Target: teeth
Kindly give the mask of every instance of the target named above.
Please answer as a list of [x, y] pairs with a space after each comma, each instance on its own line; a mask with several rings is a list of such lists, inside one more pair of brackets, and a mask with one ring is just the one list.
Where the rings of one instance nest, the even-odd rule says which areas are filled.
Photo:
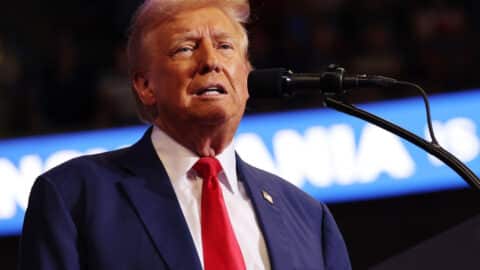
[[211, 87], [207, 88], [202, 91], [201, 91], [196, 95], [218, 95], [223, 93], [223, 92], [220, 88], [216, 87]]
[[215, 90], [215, 91], [210, 90], [208, 91], [207, 91], [203, 94], [206, 95], [216, 95], [220, 94], [220, 92]]

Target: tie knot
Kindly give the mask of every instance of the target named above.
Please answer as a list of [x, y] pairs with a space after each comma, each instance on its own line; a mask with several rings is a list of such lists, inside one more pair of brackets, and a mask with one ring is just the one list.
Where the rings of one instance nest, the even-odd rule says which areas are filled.
[[197, 173], [197, 174], [205, 180], [209, 179], [211, 177], [216, 177], [218, 174], [222, 169], [221, 165], [218, 160], [214, 157], [202, 157], [197, 161], [193, 167], [193, 168]]

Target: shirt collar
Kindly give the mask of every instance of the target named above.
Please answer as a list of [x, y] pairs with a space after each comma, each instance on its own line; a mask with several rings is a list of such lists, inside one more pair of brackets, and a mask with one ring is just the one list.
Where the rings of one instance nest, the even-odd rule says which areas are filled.
[[[163, 164], [171, 181], [182, 181], [199, 158], [200, 157], [176, 141], [155, 125], [151, 134], [151, 139], [156, 152]], [[236, 157], [232, 141], [224, 150], [224, 151], [216, 156], [222, 167], [223, 171], [219, 175], [220, 180], [234, 195], [238, 190], [238, 181], [236, 169]]]

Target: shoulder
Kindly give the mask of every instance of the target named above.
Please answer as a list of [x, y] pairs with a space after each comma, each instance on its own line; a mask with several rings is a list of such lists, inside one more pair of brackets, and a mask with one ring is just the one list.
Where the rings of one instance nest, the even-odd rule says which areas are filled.
[[91, 155], [86, 155], [71, 159], [49, 170], [40, 176], [40, 178], [46, 178], [61, 183], [62, 179], [68, 180], [66, 179], [88, 178], [100, 174], [119, 173], [121, 170], [121, 164], [122, 156], [125, 156], [129, 149], [130, 148], [123, 148], [123, 149]]
[[70, 160], [51, 169], [39, 176], [36, 180], [32, 188], [31, 194], [39, 193], [45, 196], [57, 196], [68, 203], [74, 203], [80, 201], [84, 197], [95, 197], [102, 191], [115, 189], [116, 183], [129, 174], [122, 166], [121, 164], [122, 157], [126, 155], [129, 149], [124, 149], [97, 154], [81, 156]]
[[128, 164], [135, 163], [137, 160], [138, 165], [140, 159], [148, 154], [154, 148], [151, 145], [150, 136], [151, 128], [145, 132], [142, 138], [130, 146], [115, 150], [91, 155], [85, 155], [72, 159], [57, 166], [49, 170], [40, 176], [40, 178], [46, 178], [58, 184], [65, 182], [69, 183], [81, 180], [96, 179], [100, 179], [105, 180], [111, 178], [115, 178], [129, 173], [128, 168]]

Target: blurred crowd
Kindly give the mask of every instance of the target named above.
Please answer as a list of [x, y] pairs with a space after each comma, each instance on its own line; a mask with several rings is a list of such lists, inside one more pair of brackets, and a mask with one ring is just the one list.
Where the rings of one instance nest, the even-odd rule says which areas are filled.
[[[298, 72], [321, 72], [331, 62], [346, 68], [349, 74], [365, 73], [382, 75], [418, 83], [430, 93], [468, 89], [480, 86], [480, 76], [476, 75], [475, 65], [479, 58], [477, 33], [480, 29], [480, 5], [478, 1], [402, 0], [251, 0], [252, 18], [248, 27], [251, 45], [250, 54], [253, 65], [257, 68], [274, 67], [286, 67]], [[136, 112], [128, 80], [124, 49], [130, 17], [141, 0], [69, 0], [27, 0], [2, 2], [0, 10], [0, 138], [71, 130], [88, 129], [137, 124]], [[417, 94], [410, 91], [385, 91], [371, 90], [354, 97], [356, 103], [403, 97]], [[322, 102], [301, 98], [283, 104], [283, 109], [317, 106]]]

